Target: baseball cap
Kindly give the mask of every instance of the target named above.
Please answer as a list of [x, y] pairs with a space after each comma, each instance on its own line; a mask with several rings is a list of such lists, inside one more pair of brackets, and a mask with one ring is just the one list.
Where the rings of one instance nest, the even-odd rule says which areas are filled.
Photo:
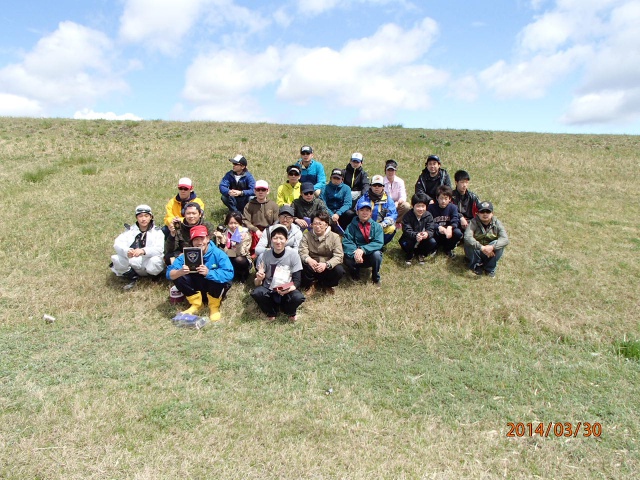
[[278, 215], [286, 214], [291, 216], [295, 216], [294, 208], [289, 205], [284, 205], [280, 207]]
[[335, 169], [333, 169], [331, 173], [331, 177], [338, 177], [343, 178], [343, 172], [341, 169], [337, 168]]
[[389, 160], [387, 160], [385, 164], [385, 171], [390, 169], [397, 170], [398, 164], [395, 160], [391, 159]]
[[289, 233], [287, 229], [284, 225], [277, 225], [272, 228], [272, 229], [269, 234], [271, 238], [273, 237], [275, 233], [280, 233], [284, 234], [285, 238], [288, 238], [288, 233]]
[[351, 155], [351, 159], [352, 161], [354, 160], [359, 162], [363, 162], [363, 155], [360, 153], [356, 152]]
[[145, 204], [140, 204], [142, 205], [138, 205], [135, 210], [135, 214], [136, 216], [143, 213], [147, 213], [151, 215], [153, 215], [152, 212], [151, 207]]
[[267, 181], [263, 180], [257, 180], [255, 184], [255, 188], [263, 188], [267, 189], [269, 188], [268, 183]]
[[290, 172], [295, 171], [299, 176], [301, 172], [301, 171], [299, 167], [295, 165], [289, 165], [286, 170], [287, 174], [292, 173]]
[[313, 153], [313, 150], [311, 146], [307, 145], [301, 147], [300, 151], [301, 155], [303, 153]]
[[178, 183], [178, 187], [182, 187], [191, 188], [193, 187], [193, 183], [191, 179], [186, 177], [183, 177], [179, 179]]
[[202, 225], [198, 225], [193, 227], [192, 227], [190, 231], [190, 239], [192, 240], [197, 237], [204, 237], [209, 235], [208, 231], [206, 226]]
[[373, 185], [380, 185], [384, 186], [384, 180], [383, 176], [379, 175], [374, 175], [372, 179], [370, 184]]
[[314, 184], [310, 182], [306, 182], [302, 183], [300, 191], [304, 194], [305, 193], [314, 192], [315, 188], [314, 189]]
[[239, 164], [245, 166], [249, 165], [248, 164], [246, 158], [242, 155], [239, 154], [234, 157], [234, 158], [228, 160], [231, 162], [235, 165]]
[[485, 211], [493, 212], [493, 206], [491, 202], [489, 202], [485, 201], [485, 202], [480, 203], [478, 211], [480, 212]]
[[439, 156], [435, 155], [429, 155], [426, 161], [427, 163], [432, 160], [434, 160], [441, 164], [441, 160], [440, 160]]
[[366, 197], [362, 197], [357, 203], [356, 208], [356, 210], [359, 210], [363, 208], [367, 208], [372, 209], [372, 205], [371, 202], [366, 199], [364, 198]]

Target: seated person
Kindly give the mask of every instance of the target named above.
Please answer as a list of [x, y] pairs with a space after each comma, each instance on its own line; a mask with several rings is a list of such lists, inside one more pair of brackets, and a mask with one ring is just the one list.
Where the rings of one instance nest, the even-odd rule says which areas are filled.
[[197, 267], [197, 271], [191, 272], [188, 266], [184, 264], [184, 254], [178, 256], [172, 264], [167, 267], [166, 277], [174, 282], [177, 289], [185, 295], [190, 307], [181, 313], [197, 315], [203, 307], [204, 296], [208, 299], [210, 321], [218, 321], [222, 318], [219, 309], [223, 296], [230, 287], [234, 274], [233, 268], [228, 256], [218, 248], [210, 238], [210, 234], [204, 225], [199, 225], [192, 228], [190, 232], [190, 239], [193, 246], [202, 248], [203, 263]]
[[493, 214], [493, 206], [491, 202], [482, 202], [479, 206], [478, 215], [471, 220], [464, 234], [464, 245], [465, 253], [469, 261], [469, 268], [477, 275], [481, 275], [484, 270], [488, 276], [494, 277], [496, 272], [497, 264], [509, 242], [506, 230], [502, 224]]
[[343, 249], [340, 236], [331, 231], [329, 214], [325, 212], [318, 212], [312, 218], [312, 229], [304, 231], [299, 250], [299, 254], [303, 265], [302, 280], [302, 288], [308, 288], [306, 295], [308, 297], [314, 294], [317, 287], [322, 288], [326, 293], [335, 294], [334, 288], [338, 285], [345, 272], [342, 266], [343, 256]]
[[380, 269], [382, 261], [383, 235], [382, 227], [378, 223], [371, 221], [372, 210], [372, 206], [370, 202], [363, 198], [361, 198], [356, 205], [357, 215], [348, 226], [342, 239], [344, 255], [344, 263], [349, 270], [353, 280], [360, 280], [360, 267], [372, 267], [372, 281], [376, 286], [380, 286]]
[[297, 320], [297, 308], [305, 301], [305, 297], [298, 289], [301, 282], [302, 263], [297, 251], [286, 247], [288, 231], [283, 225], [276, 225], [271, 233], [272, 248], [266, 251], [257, 264], [257, 271], [254, 283], [256, 287], [251, 293], [251, 297], [255, 300], [259, 307], [267, 316], [269, 321], [274, 321], [280, 308], [293, 323]]
[[428, 205], [428, 212], [432, 215], [437, 227], [433, 238], [436, 244], [430, 255], [435, 255], [438, 247], [442, 247], [446, 255], [450, 258], [454, 258], [455, 254], [454, 250], [463, 235], [459, 227], [459, 217], [457, 207], [451, 203], [452, 195], [452, 191], [450, 187], [443, 185], [436, 190], [437, 201]]
[[398, 166], [398, 164], [395, 160], [391, 159], [385, 163], [385, 172], [384, 187], [387, 194], [393, 201], [397, 211], [398, 216], [396, 220], [396, 227], [400, 228], [402, 224], [402, 220], [404, 216], [412, 207], [407, 201], [407, 194], [404, 180], [396, 175]]
[[188, 202], [184, 208], [184, 217], [183, 221], [174, 223], [169, 235], [165, 238], [164, 247], [164, 261], [166, 265], [170, 265], [176, 257], [183, 253], [183, 248], [192, 246], [190, 240], [190, 231], [192, 227], [199, 225], [205, 225], [210, 232], [214, 229], [211, 224], [205, 222], [203, 218], [204, 212], [199, 204], [195, 202]]
[[310, 227], [310, 220], [317, 214], [323, 212], [327, 212], [326, 206], [323, 200], [315, 197], [315, 188], [313, 184], [309, 182], [302, 183], [300, 191], [301, 193], [300, 197], [293, 201], [293, 205], [296, 224], [303, 230]]
[[321, 193], [320, 197], [324, 202], [331, 217], [332, 225], [344, 225], [341, 230], [347, 226], [347, 219], [343, 217], [345, 213], [351, 209], [352, 202], [351, 197], [351, 190], [343, 181], [343, 171], [340, 169], [332, 169], [330, 180], [324, 187]]
[[231, 261], [234, 271], [234, 280], [244, 283], [248, 278], [252, 264], [250, 251], [252, 238], [248, 229], [242, 226], [242, 215], [238, 212], [228, 212], [224, 221], [224, 229], [215, 232], [215, 240], [218, 247], [227, 254]]
[[149, 276], [156, 277], [160, 275], [164, 269], [164, 263], [162, 257], [164, 238], [162, 231], [154, 226], [151, 208], [143, 203], [135, 208], [136, 223], [116, 238], [114, 244], [115, 254], [111, 256], [111, 269], [117, 276], [126, 278], [131, 282], [124, 287], [127, 289], [131, 288], [140, 276]]
[[468, 189], [470, 178], [469, 173], [463, 170], [458, 170], [454, 175], [454, 180], [457, 187], [453, 191], [452, 203], [456, 205], [458, 209], [460, 220], [460, 227], [463, 232], [465, 231], [471, 219], [474, 218], [477, 213], [480, 201], [477, 195]]
[[231, 211], [238, 211], [242, 213], [246, 205], [254, 194], [255, 180], [251, 173], [247, 170], [248, 162], [244, 156], [238, 154], [233, 158], [228, 160], [232, 163], [232, 169], [226, 173], [220, 182], [219, 187], [223, 204]]
[[384, 235], [384, 245], [386, 245], [392, 240], [395, 235], [396, 229], [395, 225], [397, 217], [397, 213], [394, 202], [387, 195], [384, 189], [384, 178], [380, 175], [375, 175], [371, 181], [371, 185], [368, 191], [363, 194], [363, 197], [372, 204], [373, 208], [372, 213], [372, 220], [378, 223], [382, 226]]
[[419, 263], [424, 264], [424, 257], [437, 249], [437, 245], [434, 239], [434, 234], [436, 229], [436, 225], [431, 214], [427, 210], [429, 202], [428, 196], [423, 193], [413, 194], [412, 201], [413, 209], [408, 212], [403, 219], [403, 224], [402, 235], [399, 241], [400, 246], [406, 255], [406, 264], [410, 266], [415, 254], [417, 254]]
[[295, 199], [299, 198], [301, 183], [299, 182], [301, 173], [301, 168], [296, 165], [289, 165], [286, 170], [288, 179], [288, 181], [278, 187], [276, 202], [280, 208], [284, 205], [291, 205]]
[[255, 197], [250, 200], [244, 208], [243, 217], [244, 226], [248, 228], [252, 235], [251, 252], [253, 254], [256, 246], [265, 228], [276, 223], [278, 219], [279, 208], [275, 201], [268, 199], [269, 185], [265, 180], [257, 180], [255, 188]]
[[346, 167], [343, 173], [344, 183], [349, 186], [351, 190], [352, 202], [351, 209], [345, 214], [345, 225], [340, 224], [345, 228], [349, 225], [352, 219], [356, 216], [355, 207], [358, 200], [364, 193], [368, 191], [370, 186], [367, 172], [363, 168], [363, 154], [356, 152], [351, 155], [351, 159], [349, 163]]
[[284, 226], [287, 230], [287, 239], [286, 246], [297, 252], [302, 238], [302, 232], [298, 226], [294, 223], [294, 212], [293, 207], [286, 205], [279, 208], [278, 223], [272, 226], [268, 227], [267, 231], [261, 237], [255, 249], [256, 256], [260, 256], [263, 252], [271, 247], [271, 233], [277, 226]]
[[301, 157], [296, 164], [301, 170], [301, 175], [300, 182], [303, 183], [309, 182], [314, 185], [314, 193], [317, 198], [320, 194], [326, 182], [326, 177], [323, 165], [314, 158], [313, 150], [311, 146], [305, 145], [300, 150]]
[[441, 167], [441, 159], [436, 155], [429, 155], [426, 164], [417, 181], [415, 187], [415, 193], [426, 193], [429, 197], [430, 203], [434, 203], [437, 195], [437, 188], [444, 185], [452, 188], [450, 177], [447, 171]]
[[178, 193], [176, 196], [169, 200], [165, 207], [166, 211], [164, 219], [164, 225], [162, 229], [165, 236], [166, 237], [175, 230], [174, 225], [177, 223], [181, 223], [184, 219], [184, 208], [187, 203], [193, 202], [198, 203], [203, 211], [205, 207], [203, 201], [197, 197], [196, 193], [193, 189], [193, 181], [185, 176], [178, 181]]

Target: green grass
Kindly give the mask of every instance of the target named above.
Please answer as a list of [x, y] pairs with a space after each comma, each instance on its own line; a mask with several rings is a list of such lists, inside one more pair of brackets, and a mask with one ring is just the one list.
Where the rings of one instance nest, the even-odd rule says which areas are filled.
[[[398, 125], [373, 128], [192, 122], [121, 122], [0, 118], [0, 180], [6, 213], [0, 255], [5, 274], [0, 293], [0, 478], [633, 478], [639, 469], [638, 341], [640, 333], [637, 315], [640, 269], [638, 256], [640, 207], [628, 194], [639, 182], [640, 138], [634, 136], [556, 135], [478, 131], [408, 129]], [[216, 185], [237, 153], [245, 155], [256, 178], [269, 181], [273, 193], [304, 144], [310, 144], [327, 171], [346, 165], [353, 151], [362, 151], [369, 175], [382, 173], [385, 160], [395, 158], [410, 192], [428, 154], [437, 153], [451, 174], [461, 167], [471, 173], [471, 189], [493, 203], [511, 238], [495, 279], [470, 277], [460, 255], [452, 261], [440, 255], [423, 266], [405, 267], [395, 239], [384, 256], [381, 290], [345, 279], [334, 297], [316, 295], [302, 306], [299, 324], [267, 324], [248, 295], [251, 288], [234, 285], [222, 307], [223, 322], [201, 331], [177, 329], [169, 322], [176, 310], [167, 302], [169, 283], [142, 282], [128, 293], [106, 267], [114, 240], [139, 203], [152, 205], [158, 222], [180, 176], [192, 177], [210, 220], [220, 222], [224, 214]], [[509, 422], [601, 423], [601, 438], [507, 437]], [[42, 318], [45, 313], [57, 318], [49, 325]]]

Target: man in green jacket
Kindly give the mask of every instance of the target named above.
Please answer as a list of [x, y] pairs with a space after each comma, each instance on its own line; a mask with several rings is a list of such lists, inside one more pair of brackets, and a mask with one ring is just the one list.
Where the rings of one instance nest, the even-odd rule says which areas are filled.
[[360, 267], [372, 267], [372, 281], [376, 286], [380, 287], [380, 269], [382, 261], [382, 252], [384, 235], [381, 225], [371, 220], [372, 206], [370, 201], [363, 197], [356, 204], [357, 215], [348, 226], [343, 237], [344, 262], [354, 280], [360, 280]]
[[485, 202], [480, 203], [477, 216], [470, 221], [464, 235], [464, 246], [465, 254], [470, 261], [469, 265], [471, 270], [477, 275], [481, 275], [484, 270], [488, 276], [494, 277], [498, 261], [501, 257], [505, 247], [510, 243], [505, 229], [501, 222], [493, 216], [493, 207], [492, 202]]

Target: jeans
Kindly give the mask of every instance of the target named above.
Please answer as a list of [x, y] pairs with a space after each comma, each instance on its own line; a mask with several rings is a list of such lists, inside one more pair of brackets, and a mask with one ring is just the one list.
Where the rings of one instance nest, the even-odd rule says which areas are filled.
[[237, 211], [242, 214], [245, 207], [251, 198], [251, 196], [244, 196], [246, 195], [235, 197], [227, 195], [222, 195], [221, 199], [224, 205], [231, 211]]
[[445, 235], [442, 234], [436, 230], [435, 234], [433, 238], [438, 246], [442, 246], [443, 250], [447, 252], [453, 250], [457, 245], [463, 235], [462, 231], [458, 228], [454, 228], [453, 231], [452, 237], [448, 240]]
[[365, 268], [372, 267], [372, 281], [376, 282], [380, 282], [380, 273], [379, 273], [382, 261], [382, 251], [375, 251], [370, 254], [363, 256], [363, 263], [357, 263], [353, 257], [345, 255], [343, 262], [351, 270], [351, 275], [355, 278], [359, 278], [360, 274], [360, 268], [365, 267]]
[[[496, 256], [492, 257], [488, 257], [478, 249], [477, 250], [465, 244], [464, 247], [466, 257], [470, 260], [469, 267], [473, 270], [481, 264], [483, 269], [488, 273], [494, 273], [497, 267], [497, 263], [504, 251], [503, 249], [494, 250]], [[496, 241], [489, 243], [489, 245], [495, 245]]]

